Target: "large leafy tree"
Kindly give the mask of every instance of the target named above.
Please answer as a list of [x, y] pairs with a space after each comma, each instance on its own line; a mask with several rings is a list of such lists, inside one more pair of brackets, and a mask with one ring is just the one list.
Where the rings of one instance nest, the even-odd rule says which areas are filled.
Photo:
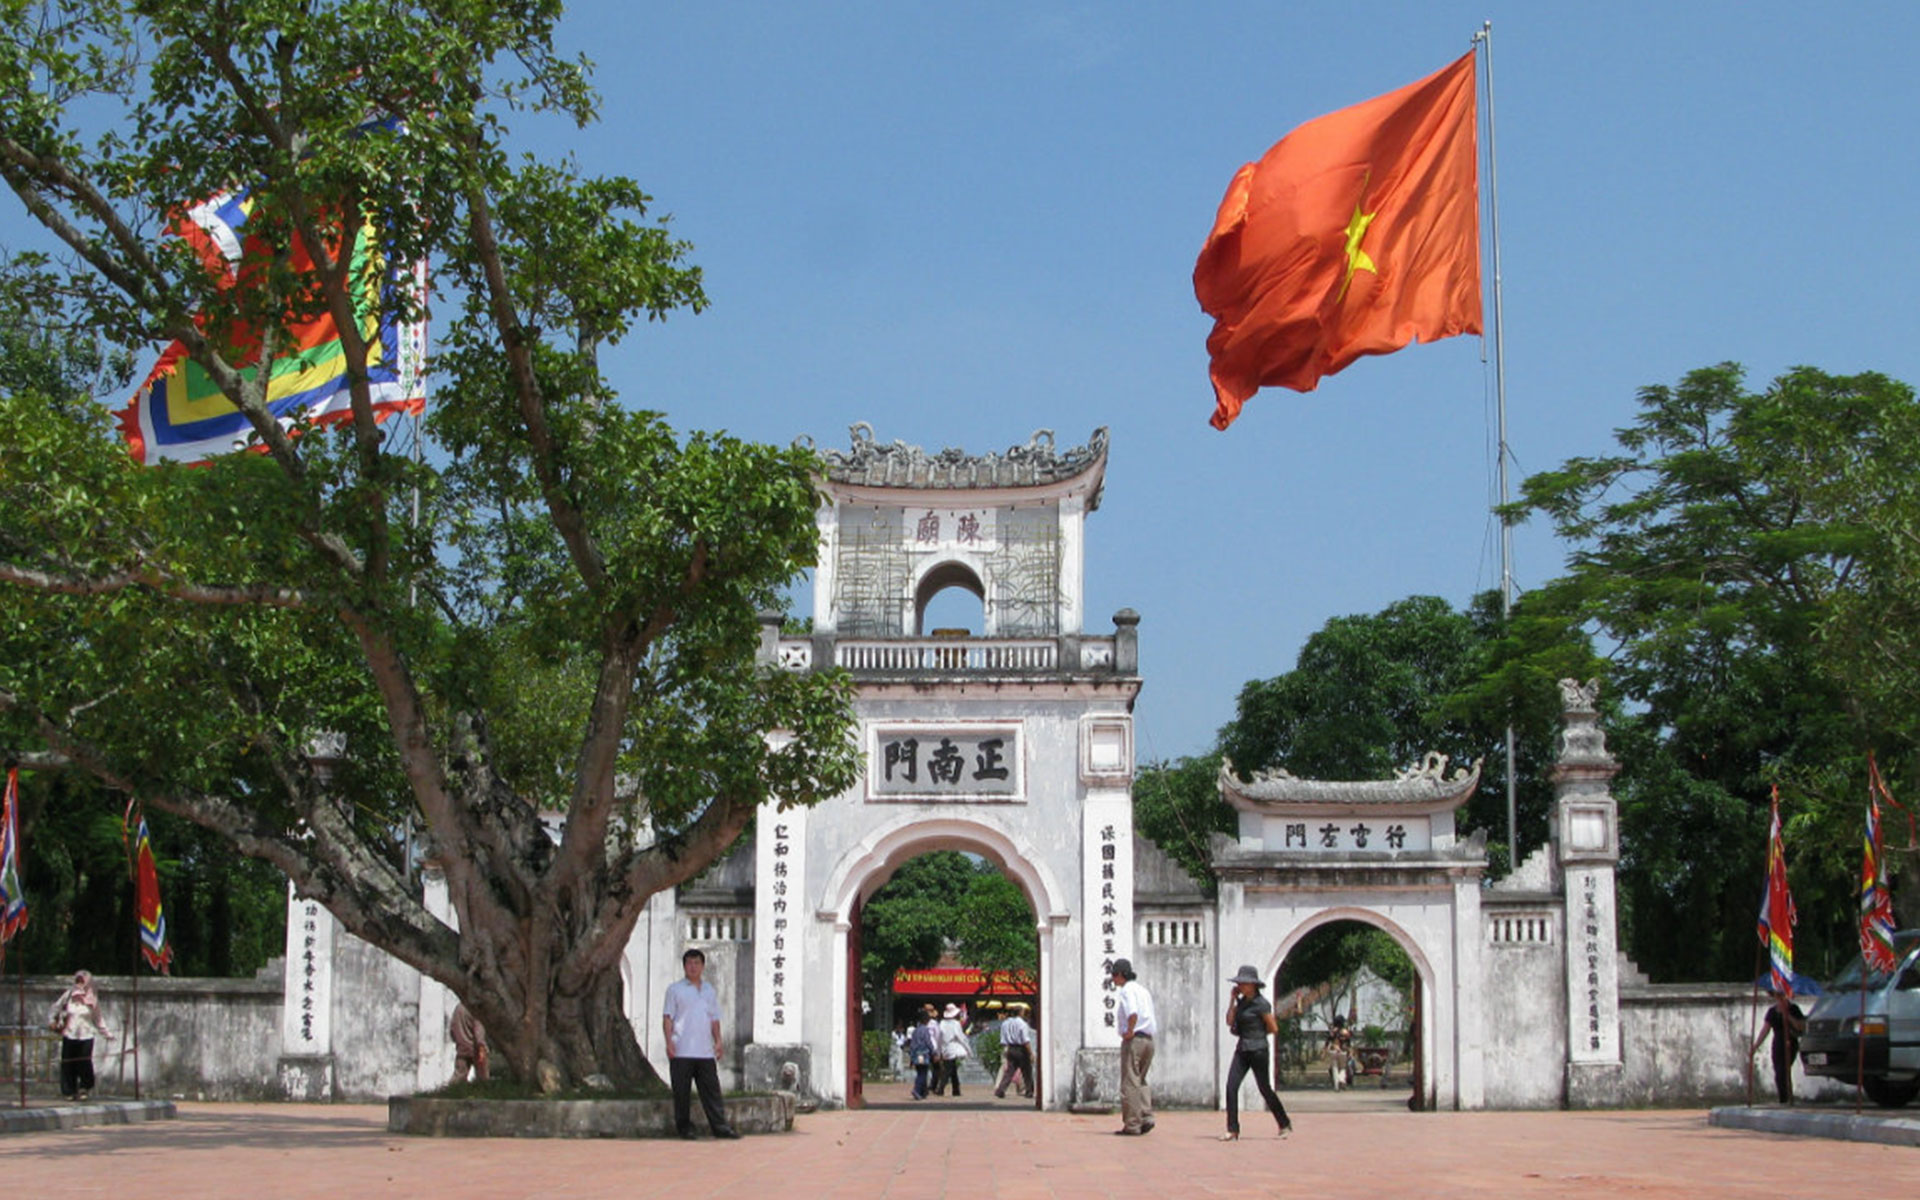
[[[1913, 542], [1920, 518], [1920, 410], [1911, 387], [1877, 374], [1838, 376], [1800, 367], [1753, 391], [1738, 366], [1723, 363], [1641, 391], [1638, 420], [1617, 432], [1617, 453], [1571, 461], [1526, 481], [1519, 510], [1543, 511], [1572, 545], [1567, 574], [1527, 597], [1525, 609], [1540, 625], [1589, 630], [1611, 649], [1609, 688], [1628, 702], [1612, 741], [1622, 762], [1622, 892], [1630, 945], [1643, 966], [1666, 978], [1741, 978], [1754, 970], [1753, 917], [1762, 880], [1769, 787], [1779, 783], [1788, 826], [1789, 862], [1801, 919], [1799, 959], [1815, 971], [1836, 968], [1851, 950], [1851, 891], [1858, 868], [1866, 752], [1875, 751], [1897, 781], [1912, 781], [1920, 719], [1911, 649], [1920, 637], [1920, 562]], [[1889, 830], [1905, 842], [1905, 825], [1890, 813]]]
[[[509, 153], [507, 120], [531, 109], [586, 123], [595, 109], [585, 67], [553, 51], [558, 3], [111, 0], [48, 4], [0, 0], [0, 176], [56, 253], [10, 261], [6, 285], [37, 300], [40, 324], [85, 327], [115, 346], [177, 340], [251, 425], [255, 449], [198, 469], [134, 467], [95, 409], [37, 387], [7, 388], [0, 406], [0, 737], [31, 766], [59, 763], [211, 832], [325, 904], [348, 929], [454, 989], [482, 1019], [513, 1072], [552, 1090], [600, 1073], [629, 1086], [655, 1079], [624, 1016], [617, 963], [646, 898], [693, 875], [733, 842], [763, 801], [804, 804], [849, 785], [856, 772], [845, 681], [757, 669], [758, 618], [814, 553], [812, 458], [714, 435], [677, 436], [654, 415], [622, 409], [594, 354], [645, 319], [704, 304], [700, 278], [633, 183]], [[375, 221], [390, 256], [433, 263], [438, 344], [433, 457], [417, 462], [371, 407], [345, 235]], [[352, 391], [351, 418], [329, 430], [282, 425], [264, 405], [265, 379], [233, 349], [256, 338], [270, 356], [294, 319], [333, 315]], [[162, 232], [180, 205], [240, 183], [254, 189], [249, 238], [235, 288]], [[403, 857], [416, 824], [445, 872], [458, 931], [427, 911]], [[296, 242], [314, 256], [314, 271], [291, 269]]]

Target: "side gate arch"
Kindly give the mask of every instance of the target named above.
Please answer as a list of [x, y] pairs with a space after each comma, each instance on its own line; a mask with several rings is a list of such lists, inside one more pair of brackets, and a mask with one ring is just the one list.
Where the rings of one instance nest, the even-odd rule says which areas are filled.
[[1276, 770], [1241, 781], [1225, 763], [1218, 780], [1223, 798], [1238, 811], [1238, 838], [1219, 847], [1213, 864], [1218, 875], [1221, 961], [1263, 963], [1270, 980], [1304, 936], [1337, 920], [1357, 920], [1383, 929], [1407, 952], [1419, 976], [1420, 1108], [1481, 1108], [1484, 1104], [1481, 891], [1487, 860], [1482, 835], [1460, 840], [1454, 830], [1454, 813], [1473, 793], [1479, 781], [1479, 764], [1448, 773], [1446, 758], [1432, 754], [1426, 763], [1387, 782], [1340, 782], [1300, 779]]
[[[1284, 962], [1300, 944], [1318, 930], [1343, 922], [1359, 922], [1387, 933], [1412, 961], [1416, 976], [1417, 1058], [1414, 1070], [1422, 1088], [1421, 1107], [1431, 1109], [1435, 1103], [1435, 1079], [1443, 1074], [1435, 1062], [1434, 1047], [1453, 1043], [1453, 1008], [1436, 1003], [1436, 982], [1440, 977], [1434, 965], [1436, 956], [1450, 957], [1450, 946], [1434, 947], [1427, 944], [1430, 940], [1375, 908], [1352, 905], [1330, 905], [1313, 911], [1310, 897], [1304, 897], [1303, 916], [1288, 928], [1271, 922], [1264, 931], [1279, 938], [1274, 951], [1261, 962], [1263, 979], [1280, 981], [1274, 986], [1276, 996], [1285, 985]], [[1446, 929], [1449, 941], [1453, 931]]]

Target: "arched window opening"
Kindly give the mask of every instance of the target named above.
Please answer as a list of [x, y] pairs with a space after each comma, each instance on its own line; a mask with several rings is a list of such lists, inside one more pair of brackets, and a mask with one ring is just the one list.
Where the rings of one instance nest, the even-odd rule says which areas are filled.
[[985, 632], [985, 588], [973, 570], [961, 563], [948, 562], [932, 568], [921, 581], [915, 595], [915, 636], [982, 636]]

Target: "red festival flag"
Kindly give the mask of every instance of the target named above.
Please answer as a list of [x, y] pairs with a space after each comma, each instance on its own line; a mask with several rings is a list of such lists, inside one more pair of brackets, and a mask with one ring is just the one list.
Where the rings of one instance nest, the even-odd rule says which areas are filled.
[[139, 816], [134, 842], [133, 874], [135, 885], [136, 912], [141, 942], [141, 954], [152, 969], [169, 975], [172, 950], [167, 944], [166, 922], [160, 896], [156, 865], [146, 818], [143, 812]]
[[1884, 796], [1888, 803], [1897, 807], [1880, 774], [1874, 757], [1869, 754], [1869, 802], [1867, 807], [1860, 894], [1859, 938], [1863, 960], [1870, 970], [1889, 974], [1897, 964], [1893, 943], [1894, 921], [1880, 823], [1880, 800]]
[[1777, 784], [1772, 791], [1771, 816], [1768, 850], [1767, 882], [1759, 912], [1757, 931], [1769, 961], [1771, 990], [1779, 994], [1792, 994], [1792, 972], [1793, 927], [1797, 919], [1789, 889], [1784, 858], [1784, 845], [1778, 807]]
[[19, 866], [18, 767], [10, 767], [7, 772], [3, 801], [0, 805], [0, 961], [4, 961], [4, 945], [28, 924], [28, 909], [20, 879]]
[[1305, 392], [1362, 356], [1396, 351], [1416, 338], [1426, 341], [1482, 331], [1474, 58], [1472, 53], [1417, 83], [1308, 122], [1293, 131], [1233, 178], [1193, 273], [1199, 306], [1217, 320], [1207, 343], [1217, 407], [1210, 423], [1224, 430], [1260, 386], [1281, 386]]

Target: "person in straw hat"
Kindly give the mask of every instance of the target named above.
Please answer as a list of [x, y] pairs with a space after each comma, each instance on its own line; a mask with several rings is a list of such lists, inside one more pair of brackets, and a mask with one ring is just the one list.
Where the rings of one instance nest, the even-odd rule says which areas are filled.
[[1237, 1038], [1226, 1083], [1226, 1130], [1220, 1141], [1237, 1141], [1240, 1135], [1239, 1094], [1246, 1075], [1252, 1075], [1267, 1106], [1276, 1119], [1280, 1136], [1285, 1137], [1293, 1126], [1268, 1077], [1270, 1036], [1277, 1032], [1277, 1023], [1271, 1004], [1261, 993], [1263, 982], [1256, 967], [1244, 964], [1229, 982], [1233, 985], [1225, 1023]]

